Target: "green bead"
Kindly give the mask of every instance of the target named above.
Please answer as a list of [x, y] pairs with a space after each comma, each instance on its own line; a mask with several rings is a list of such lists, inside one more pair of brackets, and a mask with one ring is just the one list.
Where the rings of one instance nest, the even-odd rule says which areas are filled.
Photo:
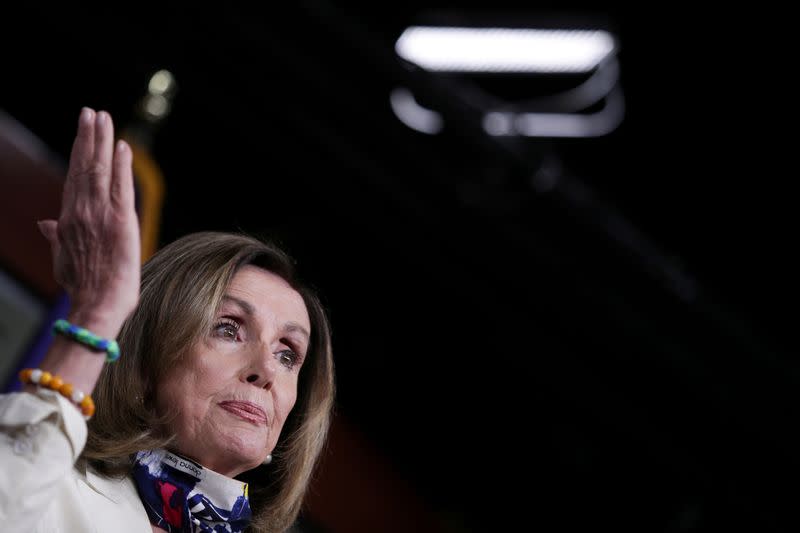
[[79, 342], [97, 351], [105, 351], [107, 355], [106, 360], [109, 362], [115, 362], [120, 356], [120, 351], [118, 343], [114, 340], [102, 338], [92, 333], [87, 329], [72, 325], [67, 321], [63, 319], [57, 319], [53, 325], [53, 332], [59, 333]]

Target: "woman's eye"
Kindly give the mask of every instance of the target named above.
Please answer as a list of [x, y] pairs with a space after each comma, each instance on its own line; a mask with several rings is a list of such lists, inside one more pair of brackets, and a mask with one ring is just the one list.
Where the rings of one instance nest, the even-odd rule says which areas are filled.
[[281, 364], [290, 369], [292, 369], [296, 363], [298, 359], [297, 353], [290, 349], [286, 349], [281, 351], [276, 354], [278, 357]]
[[219, 323], [215, 325], [214, 330], [215, 335], [227, 339], [232, 340], [236, 340], [238, 336], [239, 324], [235, 322], [226, 320]]

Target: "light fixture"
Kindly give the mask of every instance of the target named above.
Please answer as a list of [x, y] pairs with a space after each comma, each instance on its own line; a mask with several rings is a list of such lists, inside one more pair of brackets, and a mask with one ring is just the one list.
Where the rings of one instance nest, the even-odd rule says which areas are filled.
[[399, 56], [427, 70], [445, 72], [590, 72], [615, 50], [615, 40], [608, 32], [601, 30], [561, 30], [498, 28], [435, 27], [414, 26], [406, 29], [396, 42], [395, 50]]
[[[575, 29], [507, 27], [492, 24], [484, 27], [447, 25], [417, 25], [406, 28], [396, 41], [395, 50], [400, 58], [436, 76], [447, 76], [449, 86], [458, 89], [463, 87], [470, 102], [477, 105], [482, 117], [482, 126], [486, 134], [495, 136], [544, 137], [596, 137], [606, 135], [615, 130], [624, 117], [625, 103], [619, 83], [618, 42], [612, 33], [603, 29], [587, 29], [585, 24]], [[391, 108], [400, 121], [414, 130], [431, 135], [447, 131], [447, 117], [437, 109], [429, 109], [420, 105], [410, 89], [398, 86], [390, 94]], [[493, 78], [524, 88], [548, 78], [541, 86], [554, 87], [567, 80], [570, 87], [544, 95], [538, 94], [522, 101], [509, 101], [480, 88], [480, 83]], [[467, 83], [460, 78], [476, 77]]]

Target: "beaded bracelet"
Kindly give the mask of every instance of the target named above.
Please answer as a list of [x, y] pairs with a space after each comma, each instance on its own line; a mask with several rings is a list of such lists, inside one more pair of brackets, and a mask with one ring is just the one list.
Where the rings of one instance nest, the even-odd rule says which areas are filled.
[[37, 369], [26, 368], [20, 371], [19, 378], [23, 383], [44, 386], [58, 392], [70, 400], [78, 406], [87, 420], [94, 414], [95, 409], [95, 405], [91, 396], [76, 389], [70, 384], [65, 382], [57, 375], [52, 375], [51, 373]]
[[71, 324], [67, 321], [63, 319], [59, 319], [54, 322], [53, 331], [83, 344], [94, 351], [103, 352], [107, 354], [106, 361], [110, 363], [116, 361], [120, 356], [120, 351], [118, 343], [114, 340], [105, 339], [96, 335], [85, 329]]

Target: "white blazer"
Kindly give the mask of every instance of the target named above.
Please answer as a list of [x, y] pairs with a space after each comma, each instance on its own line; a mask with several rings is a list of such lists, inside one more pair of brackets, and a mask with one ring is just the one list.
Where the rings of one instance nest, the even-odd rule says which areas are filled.
[[81, 470], [74, 466], [85, 445], [87, 434], [87, 427], [83, 416], [73, 404], [56, 392], [43, 388], [35, 394], [25, 392], [0, 395], [0, 528], [4, 531], [43, 533], [113, 532], [118, 533], [153, 533], [148, 517], [131, 478], [109, 479], [91, 470]]

